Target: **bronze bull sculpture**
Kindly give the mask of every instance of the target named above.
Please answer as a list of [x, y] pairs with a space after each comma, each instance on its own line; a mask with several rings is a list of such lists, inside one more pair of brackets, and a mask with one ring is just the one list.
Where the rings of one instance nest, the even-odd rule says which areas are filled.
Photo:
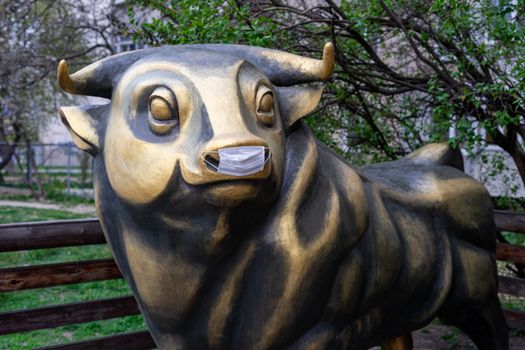
[[97, 208], [105, 233], [121, 271], [131, 287], [159, 349], [364, 349], [381, 343], [386, 349], [411, 349], [410, 332], [424, 326], [437, 317], [464, 330], [481, 350], [508, 349], [507, 329], [497, 295], [493, 210], [490, 197], [483, 186], [462, 172], [462, 155], [443, 144], [429, 145], [400, 160], [356, 169], [315, 139], [300, 119], [315, 109], [321, 97], [322, 87], [297, 85], [328, 79], [334, 67], [333, 45], [326, 44], [321, 61], [268, 49], [231, 45], [194, 45], [146, 49], [113, 56], [92, 64], [70, 76], [64, 60], [58, 67], [59, 85], [68, 93], [104, 97], [112, 100], [104, 105], [61, 108], [61, 116], [78, 147], [94, 156], [94, 183]]

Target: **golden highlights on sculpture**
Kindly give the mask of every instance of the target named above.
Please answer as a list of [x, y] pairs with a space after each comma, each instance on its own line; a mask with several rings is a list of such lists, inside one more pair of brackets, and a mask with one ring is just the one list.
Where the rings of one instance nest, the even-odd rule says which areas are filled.
[[111, 101], [103, 105], [61, 108], [60, 114], [76, 145], [94, 157], [94, 185], [98, 214], [118, 265], [131, 287], [159, 349], [363, 349], [382, 344], [385, 349], [411, 349], [410, 333], [438, 317], [466, 332], [480, 349], [508, 349], [507, 328], [497, 296], [493, 210], [489, 195], [482, 185], [463, 173], [461, 154], [444, 144], [429, 145], [398, 161], [354, 168], [316, 140], [302, 119], [317, 108], [323, 87], [314, 83], [328, 79], [334, 70], [334, 48], [330, 42], [324, 46], [322, 61], [270, 49], [235, 45], [187, 45], [147, 49], [120, 54], [98, 61], [70, 75], [64, 60], [58, 66], [58, 83], [68, 93], [105, 97]]

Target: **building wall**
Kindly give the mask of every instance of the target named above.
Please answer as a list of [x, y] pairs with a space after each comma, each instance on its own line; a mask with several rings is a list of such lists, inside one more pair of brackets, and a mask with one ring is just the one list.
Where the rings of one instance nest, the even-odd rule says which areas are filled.
[[[465, 172], [483, 183], [492, 196], [525, 197], [525, 189], [516, 167], [511, 157], [499, 147], [494, 145], [489, 145], [485, 150], [474, 156], [471, 157], [464, 155], [465, 165]], [[502, 163], [502, 168], [493, 164], [496, 163]]]

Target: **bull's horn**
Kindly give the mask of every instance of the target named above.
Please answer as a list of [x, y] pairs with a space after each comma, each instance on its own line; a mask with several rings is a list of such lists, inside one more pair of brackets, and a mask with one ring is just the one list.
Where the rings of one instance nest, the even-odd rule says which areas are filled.
[[329, 42], [324, 45], [323, 51], [322, 66], [321, 71], [319, 75], [322, 80], [326, 80], [330, 78], [333, 73], [335, 65], [335, 52], [333, 42]]
[[111, 96], [111, 81], [105, 82], [95, 82], [94, 79], [89, 79], [89, 76], [93, 74], [95, 70], [92, 66], [97, 64], [97, 62], [71, 75], [69, 73], [67, 61], [63, 59], [59, 63], [57, 69], [57, 78], [60, 88], [66, 92], [73, 94], [95, 96], [110, 98]]
[[78, 94], [79, 88], [71, 78], [68, 69], [68, 65], [65, 59], [63, 59], [58, 63], [57, 73], [57, 77], [58, 83], [61, 89], [69, 93], [74, 94]]
[[61, 60], [57, 69], [57, 77], [59, 86], [65, 91], [72, 94], [94, 96], [107, 98], [111, 98], [112, 91], [114, 80], [124, 71], [135, 62], [141, 58], [151, 53], [151, 50], [136, 50], [138, 51], [127, 52], [119, 54], [97, 61], [70, 75], [68, 70], [68, 66], [66, 60]]

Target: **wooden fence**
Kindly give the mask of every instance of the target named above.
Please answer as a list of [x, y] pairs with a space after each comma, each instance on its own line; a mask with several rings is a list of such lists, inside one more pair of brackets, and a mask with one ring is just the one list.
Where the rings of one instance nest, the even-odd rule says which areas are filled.
[[[60, 326], [115, 318], [139, 314], [140, 312], [132, 295], [123, 297], [82, 302], [0, 313], [0, 335], [43, 329], [55, 328]], [[98, 244], [106, 244], [98, 219], [89, 219], [0, 225], [0, 252], [20, 251], [24, 250]], [[123, 278], [112, 258], [92, 260], [7, 268], [0, 269], [0, 292], [10, 292], [36, 288], [41, 288], [78, 283]], [[94, 349], [121, 350], [138, 350], [151, 349], [156, 347], [148, 331], [120, 334], [62, 345], [57, 345], [40, 348], [37, 350], [90, 350]]]
[[[525, 234], [525, 213], [519, 213], [496, 210], [495, 215], [496, 226], [499, 231], [516, 232], [514, 233]], [[496, 251], [496, 257], [499, 261], [503, 261], [525, 267], [525, 246], [521, 245], [515, 245], [499, 242]], [[521, 278], [504, 276], [499, 275], [499, 293], [522, 297], [525, 297], [525, 279]], [[507, 309], [504, 310], [507, 321], [510, 327], [525, 330], [525, 312]]]
[[[66, 304], [0, 313], [0, 335], [57, 327], [66, 325], [121, 317], [139, 314], [137, 304], [132, 296], [123, 297]], [[97, 219], [27, 223], [0, 225], [0, 252], [18, 251], [36, 249], [97, 244], [106, 244], [100, 225]], [[0, 269], [0, 293], [86, 282], [123, 278], [112, 258], [93, 260], [6, 268]], [[124, 350], [140, 350], [156, 348], [148, 331], [119, 334], [67, 344], [42, 347], [37, 350], [86, 350], [91, 349]], [[525, 214], [500, 211], [496, 211], [496, 224], [499, 230], [525, 234]], [[506, 262], [525, 266], [525, 246], [500, 243], [497, 249], [497, 259]], [[499, 276], [500, 292], [511, 295], [525, 297], [525, 279], [515, 277]], [[525, 330], [525, 312], [514, 310], [505, 310], [507, 321], [511, 327]]]

